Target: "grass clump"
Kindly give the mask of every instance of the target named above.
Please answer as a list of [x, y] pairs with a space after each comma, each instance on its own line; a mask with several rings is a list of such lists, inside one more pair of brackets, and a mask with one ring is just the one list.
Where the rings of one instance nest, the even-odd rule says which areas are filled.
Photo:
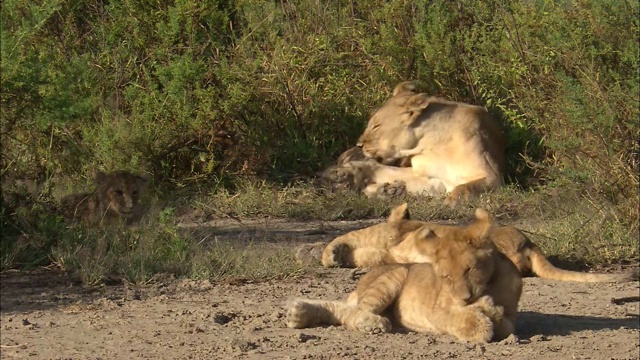
[[297, 274], [303, 269], [293, 261], [293, 254], [285, 249], [270, 249], [266, 246], [252, 243], [221, 242], [215, 241], [211, 243], [200, 241], [191, 233], [179, 230], [175, 225], [154, 223], [147, 223], [134, 230], [128, 229], [95, 229], [77, 228], [73, 238], [67, 238], [52, 248], [52, 261], [64, 270], [77, 273], [85, 284], [92, 285], [102, 283], [106, 277], [122, 278], [134, 283], [145, 283], [158, 273], [167, 273], [179, 277], [215, 280], [245, 280], [260, 281], [283, 278]]

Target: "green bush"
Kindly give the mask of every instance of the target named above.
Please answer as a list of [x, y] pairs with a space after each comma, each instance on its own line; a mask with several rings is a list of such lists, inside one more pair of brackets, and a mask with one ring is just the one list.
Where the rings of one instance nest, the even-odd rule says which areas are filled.
[[2, 77], [0, 125], [2, 132], [1, 166], [3, 185], [15, 179], [29, 179], [45, 184], [44, 195], [51, 194], [52, 182], [77, 181], [95, 169], [135, 169], [152, 175], [158, 186], [171, 189], [212, 181], [229, 190], [247, 176], [287, 183], [293, 179], [312, 175], [354, 144], [372, 111], [388, 97], [396, 82], [415, 78], [424, 92], [488, 107], [500, 119], [508, 138], [509, 181], [524, 189], [550, 188], [578, 190], [591, 204], [610, 203], [617, 219], [632, 232], [638, 230], [639, 77], [638, 2], [627, 0], [546, 0], [376, 1], [372, 0], [269, 2], [255, 0], [101, 1], [40, 1], [8, 0], [1, 3]]

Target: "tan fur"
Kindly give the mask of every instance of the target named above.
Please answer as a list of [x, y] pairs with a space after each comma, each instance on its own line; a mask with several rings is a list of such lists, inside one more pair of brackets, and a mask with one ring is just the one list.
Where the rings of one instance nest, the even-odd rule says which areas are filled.
[[[407, 234], [422, 226], [427, 226], [439, 236], [446, 237], [450, 231], [457, 231], [458, 226], [437, 224], [413, 220], [409, 220], [407, 204], [405, 203], [393, 209], [387, 222], [350, 232], [335, 239], [326, 246], [323, 252], [321, 262], [326, 267], [370, 267], [385, 264], [432, 261], [416, 250], [416, 245]], [[517, 229], [511, 226], [493, 226], [489, 233], [489, 238], [495, 245], [499, 252], [505, 255], [516, 267], [522, 275], [527, 275], [532, 272], [540, 277], [560, 281], [593, 282], [624, 282], [638, 280], [638, 268], [621, 274], [593, 274], [559, 269], [551, 264], [538, 246]]]
[[374, 268], [361, 279], [355, 291], [344, 301], [331, 301], [295, 299], [288, 310], [287, 325], [293, 328], [301, 328], [324, 324], [344, 324], [347, 328], [367, 333], [390, 332], [393, 323], [415, 331], [451, 334], [462, 341], [483, 342], [501, 339], [514, 333], [517, 308], [522, 288], [521, 276], [512, 263], [496, 250], [488, 237], [492, 222], [486, 211], [479, 209], [476, 214], [476, 221], [468, 226], [448, 229], [446, 234], [439, 234], [424, 224], [406, 234], [422, 257], [431, 259], [431, 263], [386, 265]]
[[90, 225], [114, 225], [122, 223], [131, 224], [139, 220], [145, 210], [139, 201], [146, 189], [147, 177], [133, 174], [127, 171], [120, 170], [109, 173], [97, 172], [94, 181], [96, 187], [93, 192], [67, 195], [61, 199], [61, 206], [64, 217], [71, 220], [78, 220]]
[[[410, 81], [397, 85], [392, 97], [372, 116], [358, 143], [366, 157], [371, 157], [381, 164], [372, 167], [369, 171], [376, 178], [386, 178], [393, 169], [389, 166], [401, 159], [410, 159], [412, 172], [397, 171], [397, 178], [387, 182], [400, 181], [418, 183], [420, 178], [427, 180], [423, 188], [406, 188], [409, 193], [434, 195], [445, 193], [449, 194], [445, 202], [454, 206], [457, 201], [479, 193], [494, 189], [502, 185], [505, 162], [505, 151], [506, 145], [503, 134], [496, 122], [485, 109], [481, 107], [428, 96], [414, 91], [414, 86]], [[369, 183], [384, 184], [372, 178]], [[368, 194], [379, 192], [370, 188]]]

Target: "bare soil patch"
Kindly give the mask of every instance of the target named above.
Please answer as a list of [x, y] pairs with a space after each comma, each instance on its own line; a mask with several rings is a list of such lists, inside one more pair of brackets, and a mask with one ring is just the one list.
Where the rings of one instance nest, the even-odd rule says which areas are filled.
[[[22, 358], [45, 359], [105, 359], [128, 358], [171, 359], [372, 359], [447, 359], [638, 359], [640, 346], [640, 310], [637, 300], [614, 304], [611, 299], [638, 296], [640, 284], [589, 284], [553, 282], [537, 278], [526, 278], [517, 327], [517, 337], [486, 345], [463, 344], [450, 337], [416, 333], [399, 330], [389, 334], [368, 336], [337, 327], [323, 327], [299, 330], [287, 328], [284, 323], [287, 302], [296, 297], [341, 299], [354, 289], [356, 281], [351, 278], [349, 269], [323, 269], [317, 265], [298, 277], [254, 283], [238, 283], [185, 280], [160, 275], [143, 285], [122, 283], [97, 287], [83, 287], [76, 278], [64, 273], [44, 269], [32, 272], [6, 272], [1, 275], [0, 329], [2, 359]], [[305, 222], [275, 221], [235, 224], [231, 220], [198, 227], [203, 240], [216, 237], [227, 241], [264, 240], [271, 246], [291, 247], [304, 242], [327, 241], [344, 232], [372, 224], [376, 221], [340, 222]]]

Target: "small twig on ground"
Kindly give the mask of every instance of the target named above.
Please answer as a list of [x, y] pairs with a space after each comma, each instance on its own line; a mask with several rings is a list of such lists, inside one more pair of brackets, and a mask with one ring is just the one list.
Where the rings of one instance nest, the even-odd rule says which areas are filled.
[[614, 298], [610, 299], [613, 304], [620, 305], [630, 302], [636, 302], [640, 301], [640, 296], [629, 296], [631, 297]]

